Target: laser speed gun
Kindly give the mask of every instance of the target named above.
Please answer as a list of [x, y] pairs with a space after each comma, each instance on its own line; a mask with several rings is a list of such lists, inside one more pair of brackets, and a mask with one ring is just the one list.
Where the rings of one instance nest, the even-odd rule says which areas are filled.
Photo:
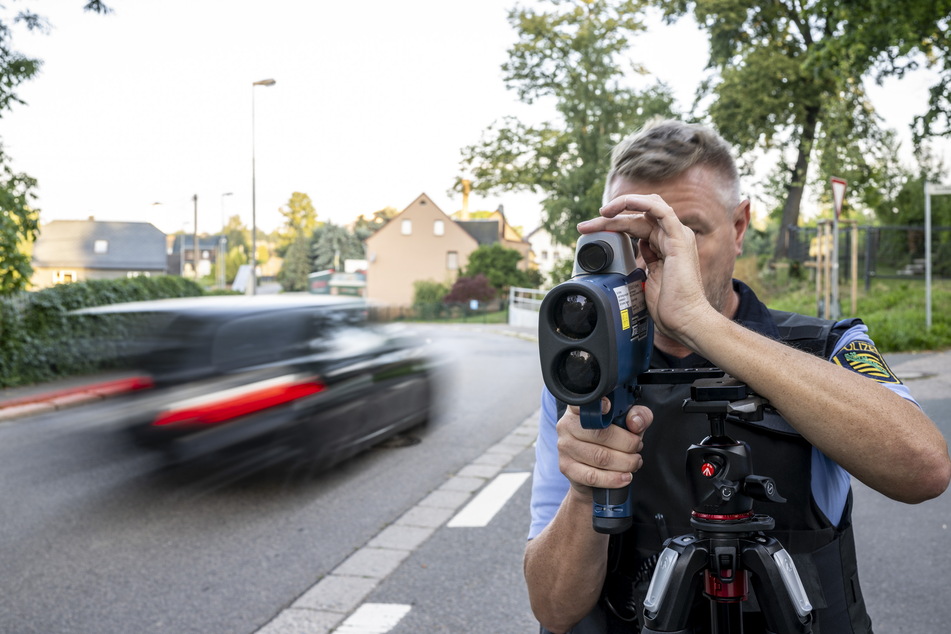
[[[648, 313], [644, 293], [645, 272], [637, 267], [630, 236], [613, 232], [598, 232], [582, 236], [578, 241], [572, 278], [551, 290], [542, 302], [539, 320], [539, 346], [543, 378], [548, 389], [558, 400], [580, 408], [582, 426], [591, 429], [605, 428], [612, 423], [624, 427], [626, 413], [634, 403], [637, 376], [648, 369], [652, 347], [653, 325]], [[592, 522], [596, 531], [604, 533], [620, 533], [630, 526], [632, 513], [629, 487], [615, 490], [595, 490]], [[607, 396], [612, 404], [607, 414], [602, 414], [601, 398]]]

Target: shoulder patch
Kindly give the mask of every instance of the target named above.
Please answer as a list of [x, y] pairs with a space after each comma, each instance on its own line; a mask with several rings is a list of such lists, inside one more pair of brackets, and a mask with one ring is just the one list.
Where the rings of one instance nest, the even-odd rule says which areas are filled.
[[896, 384], [903, 383], [892, 372], [875, 346], [867, 341], [853, 341], [837, 352], [833, 359], [836, 364], [849, 369], [881, 383]]

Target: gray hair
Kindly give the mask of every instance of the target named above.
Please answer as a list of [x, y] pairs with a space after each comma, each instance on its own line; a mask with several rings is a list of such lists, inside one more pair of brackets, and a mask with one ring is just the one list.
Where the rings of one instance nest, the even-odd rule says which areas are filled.
[[628, 136], [616, 145], [612, 152], [611, 167], [606, 179], [603, 203], [607, 203], [610, 189], [615, 177], [621, 177], [633, 183], [662, 183], [680, 176], [693, 167], [698, 165], [710, 168], [723, 178], [722, 200], [727, 209], [731, 210], [740, 203], [739, 180], [738, 171], [729, 145], [720, 135], [705, 126], [655, 118], [647, 123], [641, 130]]

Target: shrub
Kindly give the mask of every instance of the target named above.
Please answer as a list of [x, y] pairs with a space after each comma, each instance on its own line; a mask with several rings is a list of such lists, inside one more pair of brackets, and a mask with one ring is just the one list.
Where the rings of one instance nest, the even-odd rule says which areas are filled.
[[130, 315], [76, 316], [69, 313], [78, 309], [126, 302], [203, 295], [202, 288], [190, 280], [168, 276], [151, 278], [141, 277], [112, 280], [97, 280], [58, 285], [38, 291], [0, 298], [0, 387], [26, 384], [113, 367], [119, 361], [123, 348], [136, 332], [138, 320]]

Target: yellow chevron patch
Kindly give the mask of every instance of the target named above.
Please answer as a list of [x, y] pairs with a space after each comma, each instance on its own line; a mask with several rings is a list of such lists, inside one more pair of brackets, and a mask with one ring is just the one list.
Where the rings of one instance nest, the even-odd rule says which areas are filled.
[[875, 346], [867, 342], [855, 341], [842, 348], [833, 359], [835, 363], [882, 383], [900, 384], [901, 382], [890, 369]]

